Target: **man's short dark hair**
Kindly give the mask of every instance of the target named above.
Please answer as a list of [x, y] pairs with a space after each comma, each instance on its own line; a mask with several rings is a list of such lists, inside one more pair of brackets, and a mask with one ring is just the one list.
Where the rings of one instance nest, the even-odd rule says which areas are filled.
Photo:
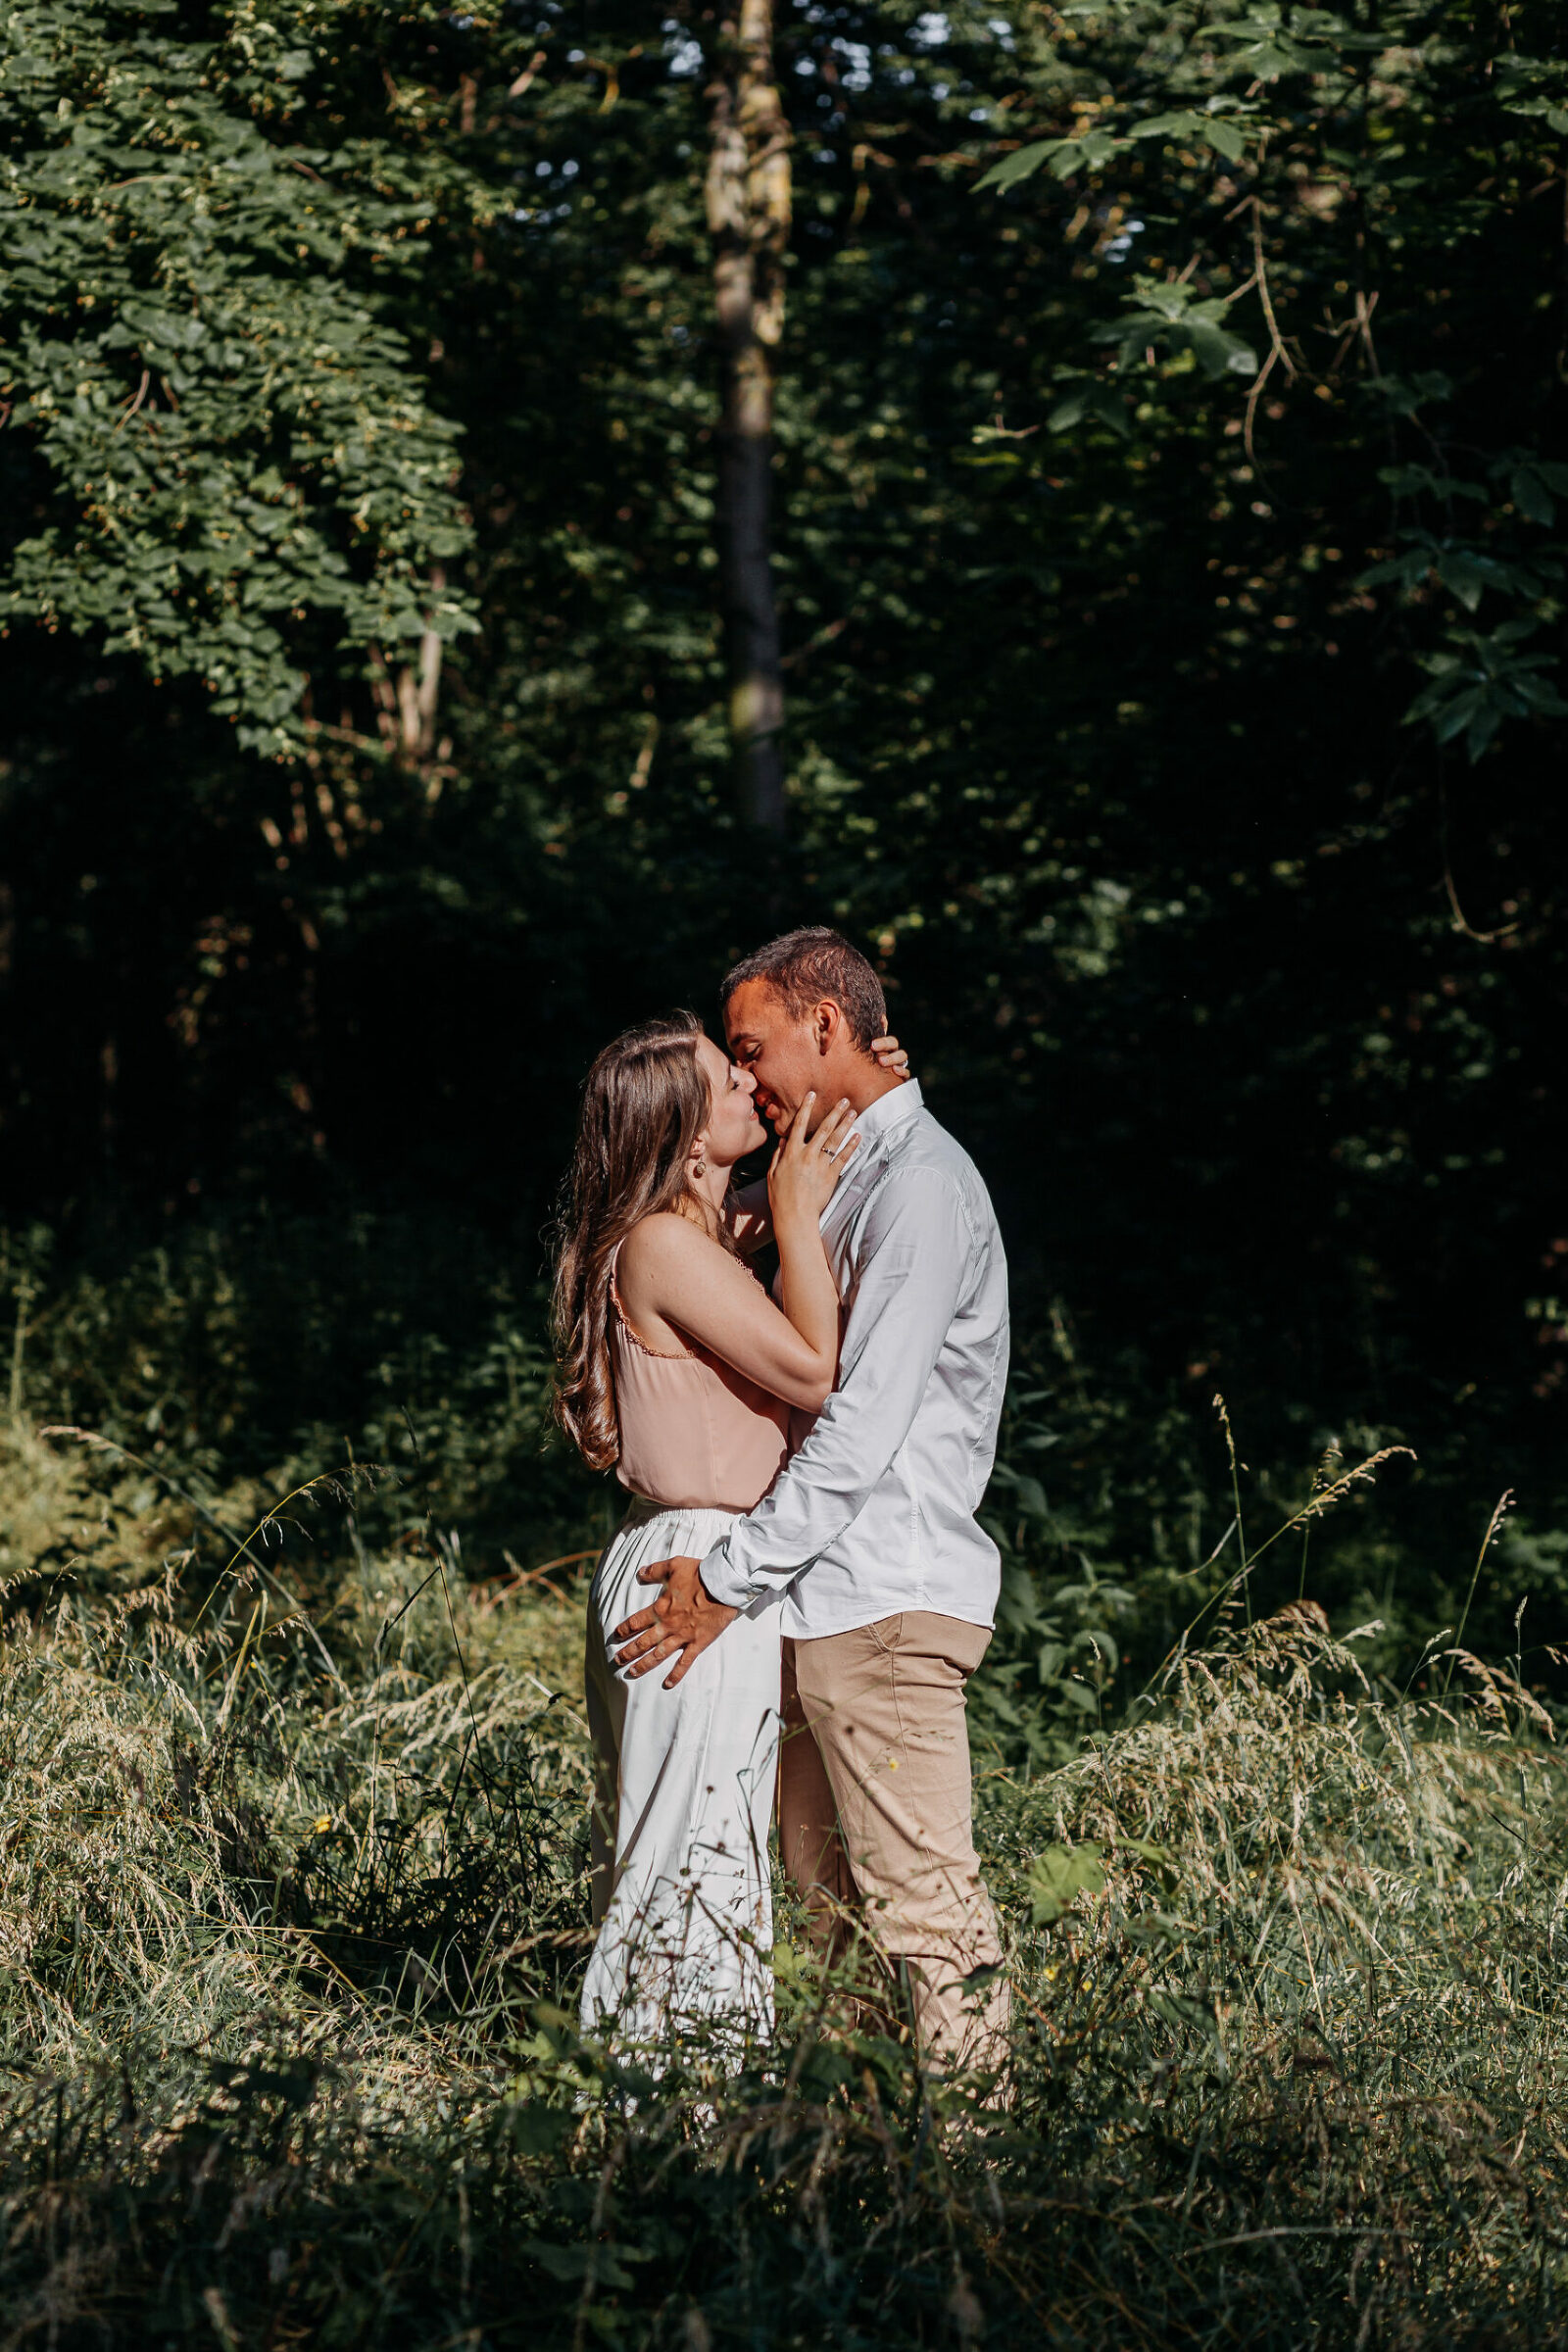
[[887, 1032], [887, 1007], [883, 989], [870, 962], [841, 934], [823, 925], [801, 928], [770, 941], [733, 967], [722, 984], [719, 1001], [726, 1009], [735, 991], [749, 982], [763, 981], [779, 995], [793, 1019], [802, 1019], [817, 1004], [828, 999], [840, 1007], [857, 1047], [868, 1053], [873, 1039]]

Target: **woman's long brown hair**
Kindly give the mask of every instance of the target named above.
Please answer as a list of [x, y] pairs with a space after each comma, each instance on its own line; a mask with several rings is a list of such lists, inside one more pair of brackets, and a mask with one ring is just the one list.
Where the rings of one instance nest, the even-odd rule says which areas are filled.
[[588, 1074], [559, 1227], [552, 1319], [558, 1368], [554, 1414], [592, 1469], [612, 1468], [620, 1453], [609, 1337], [611, 1268], [615, 1249], [638, 1222], [659, 1210], [689, 1213], [698, 1206], [688, 1173], [693, 1147], [710, 1112], [710, 1088], [695, 1052], [704, 1027], [695, 1014], [683, 1010], [629, 1030], [600, 1053]]

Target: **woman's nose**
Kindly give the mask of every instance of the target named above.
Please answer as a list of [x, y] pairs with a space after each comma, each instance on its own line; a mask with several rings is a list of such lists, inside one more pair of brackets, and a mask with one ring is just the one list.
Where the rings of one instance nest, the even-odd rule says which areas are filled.
[[757, 1086], [756, 1076], [753, 1072], [735, 1064], [737, 1083], [750, 1095], [755, 1095]]

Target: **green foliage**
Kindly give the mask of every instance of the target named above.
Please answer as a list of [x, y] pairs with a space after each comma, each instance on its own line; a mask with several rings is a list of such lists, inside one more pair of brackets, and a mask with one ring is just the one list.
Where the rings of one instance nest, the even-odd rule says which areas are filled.
[[[37, 5], [0, 30], [5, 642], [0, 789], [9, 1214], [0, 1284], [13, 1413], [0, 1446], [5, 2100], [1, 2335], [23, 2342], [729, 2343], [1245, 2342], [1537, 2343], [1561, 2332], [1560, 1777], [1544, 1742], [1563, 1613], [1560, 866], [1563, 76], [1544, 7], [1328, 12], [1177, 5], [779, 11], [796, 195], [776, 465], [793, 835], [777, 856], [743, 838], [730, 808], [710, 531], [715, 466], [699, 26], [613, 1], [461, 17], [435, 6]], [[971, 1693], [981, 1831], [1021, 1995], [1012, 2108], [920, 2082], [905, 2043], [844, 2031], [844, 1990], [780, 1945], [778, 2049], [621, 2054], [576, 2036], [583, 1776], [573, 1567], [615, 1506], [545, 1444], [540, 1243], [582, 1066], [612, 1029], [665, 1001], [706, 1001], [729, 955], [795, 917], [839, 920], [879, 959], [922, 1081], [995, 1186], [1015, 1269], [1020, 1364], [986, 1517], [1005, 1555], [998, 1638]], [[1524, 1503], [1482, 1555], [1455, 1544], [1509, 1484]], [[1407, 1443], [1375, 1501], [1345, 1466]], [[1247, 1404], [1233, 1486], [1214, 1391]], [[1336, 1648], [1298, 1595], [1368, 1631]], [[35, 1436], [42, 1420], [106, 1431], [103, 1447]]]
[[[0, 1577], [29, 1608], [64, 1591], [129, 1593], [157, 1583], [171, 1562], [198, 1594], [236, 1557], [274, 1494], [302, 1490], [260, 1550], [281, 1577], [318, 1598], [368, 1552], [448, 1564], [454, 1581], [485, 1587], [604, 1542], [620, 1511], [618, 1486], [587, 1475], [551, 1429], [542, 1298], [519, 1282], [517, 1259], [460, 1224], [361, 1214], [329, 1223], [279, 1218], [188, 1231], [173, 1244], [93, 1266], [53, 1262], [46, 1230], [0, 1239], [0, 1325], [17, 1411], [0, 1441]], [[1453, 1555], [1452, 1529], [1483, 1521], [1505, 1478], [1521, 1487], [1525, 1509], [1507, 1516], [1472, 1596], [1471, 1644], [1490, 1654], [1516, 1648], [1515, 1610], [1529, 1597], [1526, 1681], [1551, 1688], [1568, 1588], [1551, 1474], [1522, 1446], [1477, 1466], [1461, 1437], [1399, 1451], [1409, 1433], [1356, 1422], [1313, 1422], [1263, 1400], [1247, 1415], [1239, 1527], [1222, 1424], [1207, 1383], [1156, 1381], [1138, 1359], [1097, 1360], [1056, 1301], [1042, 1332], [1019, 1319], [1015, 1371], [983, 1520], [1004, 1552], [996, 1639], [969, 1706], [978, 1750], [1028, 1774], [1054, 1769], [1128, 1711], [1173, 1649], [1241, 1614], [1266, 1615], [1304, 1593], [1354, 1622], [1382, 1621], [1372, 1662], [1402, 1689], [1435, 1627], [1459, 1623], [1470, 1563]], [[328, 1507], [310, 1482], [331, 1462], [352, 1490], [347, 1512]], [[99, 1433], [105, 1443], [37, 1439], [40, 1424]], [[1355, 1467], [1389, 1446], [1377, 1493]]]
[[1103, 1848], [1092, 1841], [1079, 1846], [1053, 1845], [1043, 1849], [1034, 1859], [1029, 1874], [1032, 1893], [1031, 1924], [1038, 1927], [1055, 1924], [1079, 1894], [1097, 1895], [1104, 1891]]
[[130, 1598], [10, 1615], [0, 1676], [9, 1827], [0, 1845], [3, 2308], [10, 2342], [198, 2345], [280, 2336], [378, 2346], [475, 2335], [499, 2345], [979, 2344], [1150, 2340], [1526, 2344], [1561, 2328], [1563, 2177], [1550, 2116], [1564, 2049], [1557, 1941], [1566, 1813], [1560, 1766], [1515, 1679], [1491, 1670], [1471, 1702], [1374, 1698], [1348, 1646], [1295, 1619], [1264, 1624], [1175, 1659], [1139, 1719], [1047, 1778], [983, 1777], [976, 1819], [1018, 1986], [1013, 2070], [1002, 2101], [919, 2076], [906, 2041], [844, 2028], [844, 1984], [781, 1942], [777, 2046], [625, 2049], [578, 2034], [570, 2012], [583, 1951], [584, 1737], [560, 1690], [579, 1632], [583, 1583], [475, 1598], [436, 1564], [367, 1555], [313, 1621], [267, 1609], [245, 1564], [199, 1622], [162, 1581]]
[[1457, 630], [1448, 633], [1452, 651], [1430, 653], [1421, 660], [1433, 682], [1417, 696], [1406, 714], [1407, 721], [1431, 719], [1439, 743], [1446, 743], [1462, 733], [1472, 760], [1481, 756], [1506, 717], [1568, 716], [1568, 705], [1541, 673], [1552, 667], [1551, 657], [1540, 651], [1525, 653], [1519, 647], [1536, 633], [1535, 621], [1501, 623], [1489, 637]]
[[[227, 1558], [270, 1494], [310, 1479], [323, 1461], [374, 1467], [375, 1477], [356, 1489], [353, 1543], [416, 1544], [462, 1527], [468, 1543], [467, 1574], [496, 1576], [519, 1546], [534, 1560], [580, 1545], [585, 1518], [608, 1530], [609, 1495], [552, 1437], [542, 1299], [506, 1252], [484, 1250], [465, 1229], [361, 1216], [331, 1228], [277, 1218], [191, 1233], [115, 1267], [53, 1269], [47, 1232], [0, 1238], [0, 1305], [10, 1336], [15, 1485], [0, 1546], [0, 1575], [147, 1583], [173, 1549], [195, 1545], [204, 1562]], [[327, 1576], [345, 1553], [345, 1526], [307, 1510], [292, 1542], [306, 1569], [316, 1551]], [[115, 1450], [64, 1452], [34, 1440], [27, 1423], [76, 1426], [102, 1435]]]
[[1125, 371], [1141, 352], [1152, 352], [1163, 346], [1176, 354], [1192, 354], [1206, 378], [1213, 381], [1229, 372], [1250, 377], [1257, 373], [1257, 358], [1251, 347], [1221, 324], [1229, 306], [1219, 297], [1198, 300], [1191, 285], [1135, 278], [1130, 310], [1119, 319], [1102, 323], [1093, 330], [1093, 340], [1117, 344], [1117, 368]]
[[[1533, 437], [1526, 447], [1496, 448], [1475, 350], [1465, 353], [1463, 385], [1434, 361], [1453, 336], [1461, 280], [1556, 173], [1543, 134], [1560, 109], [1561, 63], [1515, 49], [1516, 27], [1462, 0], [1434, 11], [1409, 0], [1382, 12], [1261, 9], [1241, 13], [1115, 0], [1063, 11], [1058, 33], [1036, 20], [1009, 135], [1054, 115], [1075, 117], [1074, 134], [1015, 144], [975, 185], [1004, 193], [1046, 170], [1086, 212], [1145, 213], [1162, 247], [1186, 251], [1183, 267], [1137, 279], [1133, 306], [1089, 327], [1089, 341], [1114, 346], [1112, 399], [1073, 390], [1052, 416], [1054, 429], [1180, 396], [1189, 355], [1210, 381], [1232, 371], [1254, 381], [1245, 416], [1248, 461], [1264, 385], [1299, 400], [1309, 387], [1329, 403], [1330, 432], [1341, 399], [1380, 416], [1397, 462], [1376, 466], [1377, 436], [1356, 436], [1355, 459], [1395, 495], [1391, 536], [1400, 548], [1362, 572], [1359, 587], [1396, 583], [1428, 627], [1492, 597], [1504, 613], [1465, 679], [1446, 682], [1457, 658], [1426, 648], [1413, 656], [1440, 680], [1411, 705], [1408, 717], [1433, 720], [1440, 744], [1461, 735], [1474, 761], [1505, 722], [1562, 716], [1549, 654], [1506, 658], [1504, 648], [1560, 612], [1562, 545], [1537, 537], [1556, 519], [1552, 486], [1564, 477], [1556, 397], [1542, 373], [1513, 382], [1508, 409]], [[1556, 303], [1542, 244], [1530, 303], [1538, 313]], [[1307, 473], [1298, 451], [1279, 479], [1280, 498], [1298, 498]], [[1367, 493], [1343, 484], [1337, 506]]]
[[[437, 412], [376, 287], [377, 269], [416, 266], [433, 191], [398, 170], [389, 141], [367, 140], [334, 154], [290, 135], [318, 56], [251, 8], [68, 7], [40, 1], [8, 9], [0, 36], [0, 217], [6, 221], [0, 353], [10, 382], [9, 426], [29, 452], [8, 534], [1, 611], [135, 655], [155, 677], [199, 679], [245, 748], [276, 752], [297, 744], [303, 670], [310, 662], [475, 626], [470, 610], [429, 567], [466, 552], [471, 536], [455, 489], [457, 422]], [[314, 11], [298, 29], [321, 37]]]
[[[437, 490], [471, 549], [372, 554], [309, 449], [295, 467], [266, 416], [210, 461], [270, 466], [366, 593], [396, 574], [412, 630], [442, 597], [469, 600], [480, 631], [414, 644], [277, 606], [276, 691], [310, 676], [298, 758], [242, 757], [199, 681], [19, 617], [5, 646], [0, 789], [9, 1197], [106, 1278], [207, 1213], [478, 1226], [529, 1296], [582, 1067], [614, 1027], [666, 1002], [707, 1002], [729, 956], [797, 917], [842, 922], [881, 963], [933, 1105], [974, 1150], [1000, 1201], [1025, 1324], [1062, 1296], [1141, 1418], [1224, 1388], [1250, 1399], [1267, 1460], [1360, 1423], [1520, 1483], [1538, 1526], [1554, 1516], [1549, 1420], [1564, 1373], [1561, 1319], [1537, 1314], [1559, 1233], [1561, 951], [1549, 879], [1562, 865], [1556, 608], [1563, 435], [1557, 234], [1548, 194], [1550, 71], [1503, 74], [1492, 21], [1455, 2], [1396, 51], [1360, 22], [1280, 19], [1267, 40], [1309, 58], [1259, 80], [1246, 40], [1200, 37], [1194, 11], [783, 10], [777, 31], [797, 187], [775, 467], [791, 775], [791, 842], [760, 854], [734, 823], [714, 601], [711, 280], [701, 195], [706, 102], [684, 23], [598, 0], [591, 33], [557, 13], [460, 19], [414, 0], [406, 7], [157, 16], [38, 18], [38, 52], [135, 92], [69, 122], [4, 83], [10, 173], [98, 172], [90, 202], [28, 205], [59, 245], [31, 334], [51, 368], [74, 367], [120, 311], [65, 297], [73, 260], [185, 285], [209, 266], [299, 323], [327, 309], [400, 342], [395, 376], [442, 445], [391, 520], [433, 532]], [[142, 371], [132, 343], [104, 345], [78, 425], [124, 451], [185, 429]], [[0, 433], [15, 532], [74, 549], [83, 507], [55, 489], [37, 424]], [[1107, 164], [972, 192], [999, 150], [1083, 132], [1124, 141]], [[218, 187], [222, 124], [260, 210], [169, 210], [172, 186]], [[276, 1463], [303, 1415], [268, 1407], [255, 1457]], [[101, 548], [80, 576], [119, 597], [125, 583]], [[140, 203], [167, 208], [127, 245], [117, 223]]]

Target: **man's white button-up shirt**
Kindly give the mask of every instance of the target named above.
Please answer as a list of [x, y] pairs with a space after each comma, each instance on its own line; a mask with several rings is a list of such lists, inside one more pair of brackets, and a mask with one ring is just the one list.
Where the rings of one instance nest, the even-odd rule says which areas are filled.
[[850, 1631], [902, 1611], [925, 1610], [991, 1627], [1000, 1584], [1000, 1554], [974, 1518], [990, 1475], [1007, 1371], [1009, 1335], [1005, 1256], [989, 1195], [969, 1156], [924, 1107], [918, 1083], [909, 1081], [878, 1099], [855, 1122], [862, 1142], [822, 1218], [823, 1238], [846, 1310], [838, 1385], [768, 1494], [702, 1561], [703, 1582], [713, 1597], [743, 1609], [767, 1592], [783, 1591], [782, 1633], [803, 1640]]

